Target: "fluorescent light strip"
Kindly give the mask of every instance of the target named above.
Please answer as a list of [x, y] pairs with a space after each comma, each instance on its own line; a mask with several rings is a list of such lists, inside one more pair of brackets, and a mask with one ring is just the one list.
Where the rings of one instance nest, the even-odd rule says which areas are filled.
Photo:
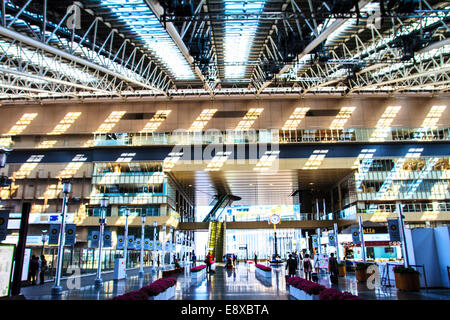
[[345, 124], [351, 116], [356, 107], [342, 107], [335, 119], [333, 121], [330, 126], [330, 129], [343, 129]]
[[113, 12], [121, 21], [144, 41], [147, 49], [151, 51], [178, 80], [194, 80], [195, 76], [188, 62], [164, 27], [153, 12], [143, 0], [102, 0], [101, 4]]
[[[259, 25], [259, 21], [225, 21], [224, 54], [224, 61], [226, 64], [241, 63], [246, 63], [248, 60], [251, 47]], [[223, 3], [225, 15], [230, 14], [244, 14], [242, 13], [258, 14], [262, 13], [265, 5], [266, 1], [245, 1], [245, 2], [225, 0]], [[225, 79], [236, 79], [245, 77], [246, 66], [234, 65], [225, 65]]]
[[228, 159], [229, 155], [230, 157], [231, 152], [217, 152], [217, 153], [210, 162], [209, 162], [205, 171], [219, 171], [223, 166]]
[[306, 114], [309, 110], [311, 108], [305, 107], [303, 108], [296, 108], [289, 118], [285, 123], [282, 128], [282, 130], [294, 130], [298, 128], [301, 122], [301, 120], [305, 118]]
[[251, 128], [255, 121], [260, 115], [262, 113], [264, 109], [262, 108], [251, 108], [239, 123], [235, 129], [236, 130], [247, 130]]
[[315, 170], [319, 168], [326, 156], [329, 150], [314, 150], [312, 155], [309, 158], [302, 169], [305, 170]]
[[10, 130], [9, 132], [4, 135], [17, 135], [23, 132], [27, 127], [34, 119], [39, 114], [37, 113], [25, 113], [16, 123]]
[[65, 116], [60, 122], [53, 130], [52, 132], [48, 133], [48, 135], [58, 135], [63, 133], [67, 131], [71, 126], [78, 118], [81, 114], [81, 112], [70, 112], [65, 115]]
[[369, 140], [370, 141], [384, 141], [386, 138], [389, 132], [391, 127], [390, 127], [394, 119], [397, 115], [401, 108], [401, 106], [388, 106], [378, 121], [376, 125], [376, 129], [372, 134]]
[[145, 126], [143, 130], [140, 131], [142, 132], [153, 132], [157, 130], [160, 126], [166, 119], [171, 112], [171, 110], [158, 110], [154, 116], [152, 118]]
[[111, 129], [114, 128], [117, 123], [125, 115], [126, 111], [113, 111], [94, 133], [105, 133], [110, 132]]
[[202, 131], [202, 130], [212, 118], [217, 111], [217, 109], [204, 109], [201, 113], [193, 123], [189, 129], [189, 131]]

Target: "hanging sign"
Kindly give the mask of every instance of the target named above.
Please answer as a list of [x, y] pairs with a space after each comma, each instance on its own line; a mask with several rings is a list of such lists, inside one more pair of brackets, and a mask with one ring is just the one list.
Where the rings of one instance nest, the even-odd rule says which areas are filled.
[[165, 242], [164, 249], [166, 251], [170, 251], [171, 246], [170, 243], [171, 242]]
[[8, 232], [7, 231], [9, 216], [9, 210], [0, 210], [0, 241], [1, 241], [5, 240]]
[[74, 246], [76, 242], [76, 225], [74, 224], [67, 224], [65, 227], [65, 245], [70, 246]]
[[103, 243], [103, 247], [108, 248], [112, 247], [112, 232], [109, 230], [105, 230], [104, 233]]
[[49, 233], [49, 237], [48, 244], [51, 245], [57, 245], [59, 241], [60, 224], [51, 224], [50, 227]]
[[92, 231], [91, 234], [91, 239], [90, 237], [91, 243], [90, 247], [93, 248], [98, 248], [99, 244], [99, 231]]
[[155, 250], [155, 242], [152, 240], [150, 240], [149, 243], [149, 249], [147, 249], [152, 251]]
[[360, 244], [360, 240], [359, 231], [357, 228], [352, 228], [352, 240], [353, 244]]
[[162, 250], [162, 242], [158, 240], [157, 242], [156, 240], [156, 250]]
[[149, 238], [145, 238], [144, 243], [144, 250], [151, 250], [150, 247], [150, 240]]
[[398, 219], [392, 219], [387, 221], [388, 223], [388, 230], [390, 238], [390, 241], [401, 241], [399, 229], [399, 223]]
[[176, 243], [172, 243], [172, 251], [175, 252], [176, 250]]
[[332, 246], [336, 246], [335, 236], [334, 233], [328, 233], [328, 237], [329, 245]]
[[128, 235], [128, 249], [132, 249], [131, 250], [135, 249], [135, 239], [134, 235], [130, 235], [129, 237]]
[[136, 250], [140, 250], [141, 248], [141, 239], [139, 238], [135, 240], [135, 248]]
[[123, 250], [124, 248], [124, 236], [120, 236], [122, 235], [118, 236], [117, 240], [117, 244], [116, 249], [119, 250]]
[[312, 238], [313, 249], [314, 248], [318, 248], [318, 237], [317, 235], [313, 235]]

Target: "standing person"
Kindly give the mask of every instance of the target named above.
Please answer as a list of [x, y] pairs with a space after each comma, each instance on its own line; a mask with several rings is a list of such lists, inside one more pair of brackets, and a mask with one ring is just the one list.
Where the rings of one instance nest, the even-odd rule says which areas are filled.
[[41, 255], [40, 274], [39, 272], [40, 278], [40, 284], [43, 284], [45, 279], [45, 273], [47, 269], [47, 262], [44, 255]]
[[330, 274], [330, 279], [333, 284], [334, 284], [337, 282], [338, 272], [338, 264], [337, 260], [334, 256], [334, 253], [331, 253], [330, 256], [328, 263], [328, 270]]
[[255, 252], [254, 258], [255, 266], [257, 263], [257, 255]]
[[157, 266], [160, 267], [160, 254], [158, 254], [157, 259]]
[[196, 257], [195, 253], [193, 253], [192, 257], [192, 261], [194, 268], [196, 265]]
[[213, 256], [212, 256], [211, 252], [208, 252], [208, 253], [205, 260], [206, 264], [206, 272], [209, 273], [210, 273], [211, 269], [212, 260]]
[[233, 264], [235, 268], [236, 266], [237, 257], [234, 253], [233, 255]]
[[39, 270], [39, 265], [38, 258], [34, 255], [33, 255], [30, 262], [29, 273], [29, 279], [32, 283], [32, 285], [36, 285], [37, 275], [37, 274]]
[[310, 258], [309, 254], [305, 254], [303, 261], [303, 266], [305, 277], [306, 280], [310, 280], [311, 281], [312, 266], [309, 256]]
[[297, 269], [297, 260], [291, 255], [293, 254], [289, 254], [289, 257], [286, 263], [286, 269], [288, 269], [288, 277], [295, 276]]

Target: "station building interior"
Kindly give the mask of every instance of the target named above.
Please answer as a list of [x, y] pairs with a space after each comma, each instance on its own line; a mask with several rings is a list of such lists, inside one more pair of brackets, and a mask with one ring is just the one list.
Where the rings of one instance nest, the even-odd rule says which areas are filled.
[[[304, 261], [309, 254], [317, 284], [369, 300], [449, 299], [450, 261], [450, 145], [450, 5], [447, 1], [429, 0], [406, 1], [224, 0], [161, 1], [153, 0], [11, 1], [1, 1], [0, 44], [0, 141], [2, 158], [0, 222], [6, 221], [0, 242], [6, 258], [10, 246], [16, 249], [13, 260], [23, 263], [21, 280], [13, 275], [2, 286], [2, 297], [21, 293], [27, 299], [54, 299], [56, 280], [63, 299], [113, 299], [167, 276], [169, 270], [180, 269], [171, 300], [222, 300], [231, 299], [300, 300], [288, 274], [290, 259], [296, 259], [295, 277], [305, 278]], [[419, 290], [400, 290], [395, 268], [402, 267], [419, 271]], [[373, 289], [356, 275], [363, 264], [378, 267], [378, 283]], [[47, 266], [40, 280], [30, 279], [34, 256], [44, 256]], [[62, 226], [74, 226], [75, 238], [61, 247]], [[332, 282], [331, 254], [345, 270]], [[218, 265], [201, 278], [193, 268], [206, 264]], [[67, 280], [75, 273], [82, 279], [78, 288], [71, 288]], [[118, 276], [118, 262], [125, 261], [126, 278]], [[400, 229], [399, 239], [389, 230], [391, 222]], [[20, 270], [11, 264], [9, 272]]]

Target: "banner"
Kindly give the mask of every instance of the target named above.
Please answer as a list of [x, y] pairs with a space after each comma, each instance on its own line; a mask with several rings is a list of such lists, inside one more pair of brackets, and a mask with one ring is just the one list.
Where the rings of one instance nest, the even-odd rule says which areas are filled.
[[336, 246], [336, 243], [334, 233], [328, 233], [328, 237], [329, 245], [332, 246]]
[[132, 250], [135, 249], [135, 239], [134, 235], [129, 235], [128, 238], [128, 249]]
[[388, 223], [388, 230], [390, 238], [390, 241], [401, 241], [399, 229], [399, 223], [398, 219], [392, 219], [387, 221]]
[[49, 236], [48, 245], [56, 245], [59, 243], [59, 239], [60, 225], [58, 224], [50, 224]]
[[117, 240], [117, 244], [116, 249], [119, 250], [123, 250], [124, 248], [124, 236], [118, 236]]
[[67, 224], [65, 227], [65, 245], [70, 246], [74, 246], [76, 242], [76, 225], [74, 224]]
[[98, 248], [99, 244], [99, 231], [92, 231], [91, 234], [91, 239], [90, 237], [91, 243], [90, 247], [93, 248]]
[[108, 248], [112, 247], [112, 232], [109, 230], [105, 230], [104, 232], [103, 243], [103, 247]]
[[176, 252], [176, 243], [172, 243], [172, 252]]
[[355, 244], [356, 245], [361, 243], [360, 241], [359, 230], [356, 228], [352, 228], [352, 240], [353, 244]]
[[158, 240], [156, 242], [156, 250], [162, 250], [162, 242]]
[[149, 249], [147, 249], [152, 251], [155, 250], [155, 244], [153, 240], [150, 240], [149, 243]]
[[139, 238], [135, 240], [135, 248], [136, 250], [140, 250], [141, 248], [141, 239]]
[[170, 242], [165, 242], [164, 246], [164, 250], [166, 251], [170, 251], [171, 247]]
[[150, 250], [150, 239], [146, 238], [144, 240], [144, 250]]
[[0, 241], [1, 241], [5, 240], [8, 233], [7, 231], [9, 215], [9, 210], [0, 210]]
[[318, 236], [316, 235], [312, 235], [312, 240], [313, 248], [318, 248]]

